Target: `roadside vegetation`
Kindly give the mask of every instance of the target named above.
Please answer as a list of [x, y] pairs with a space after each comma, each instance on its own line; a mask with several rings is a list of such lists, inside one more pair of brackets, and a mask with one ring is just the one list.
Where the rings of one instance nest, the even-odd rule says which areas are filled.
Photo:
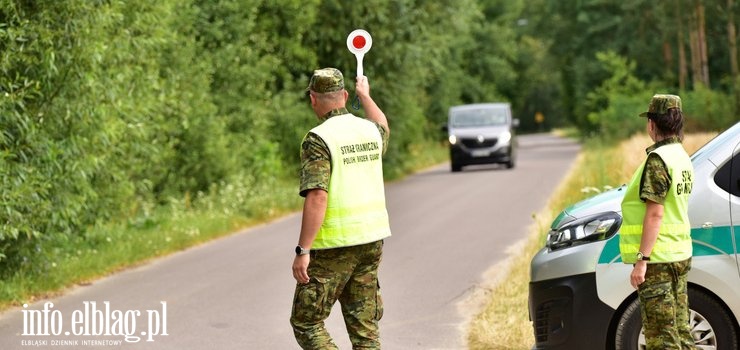
[[[97, 225], [87, 229], [83, 235], [71, 236], [64, 240], [48, 242], [36, 246], [35, 256], [21, 256], [25, 263], [9, 277], [0, 281], [0, 312], [10, 307], [63, 293], [66, 288], [78, 285], [85, 285], [101, 277], [120, 270], [145, 263], [150, 260], [246, 229], [251, 226], [299, 210], [303, 202], [298, 195], [297, 181], [263, 181], [264, 188], [257, 191], [247, 184], [227, 184], [213, 189], [211, 194], [198, 194], [196, 198], [172, 199], [166, 204], [142, 209], [144, 213], [129, 220]], [[447, 149], [438, 144], [408, 164], [410, 171], [422, 169], [445, 160], [447, 156]]]
[[[584, 139], [595, 136], [614, 143], [644, 128], [633, 115], [644, 109], [653, 93], [680, 93], [693, 131], [720, 130], [736, 121], [740, 107], [735, 20], [740, 9], [733, 0], [677, 1], [675, 7], [648, 0], [600, 0], [566, 1], [535, 0], [377, 1], [309, 0], [122, 0], [112, 1], [0, 0], [0, 308], [26, 302], [129, 266], [297, 209], [298, 150], [302, 137], [317, 122], [303, 93], [313, 69], [330, 66], [343, 70], [352, 96], [356, 59], [346, 48], [346, 36], [357, 27], [370, 31], [374, 44], [363, 60], [375, 100], [384, 111], [393, 131], [383, 167], [388, 181], [445, 158], [441, 128], [451, 105], [497, 101], [510, 102], [524, 132], [572, 126]], [[605, 178], [590, 184], [614, 183]], [[706, 37], [716, 44], [707, 48]]]
[[[554, 191], [546, 207], [536, 214], [523, 250], [518, 252], [502, 274], [487, 292], [489, 303], [482, 308], [469, 324], [467, 337], [469, 350], [530, 350], [534, 343], [533, 329], [528, 314], [528, 290], [530, 261], [535, 253], [544, 246], [545, 237], [554, 218], [568, 206], [604, 190], [620, 186], [628, 181], [645, 156], [644, 150], [653, 143], [646, 134], [638, 134], [626, 140], [615, 144], [607, 144], [595, 139], [585, 143], [571, 170], [559, 187]], [[690, 155], [718, 133], [694, 133], [686, 135], [683, 145]], [[628, 283], [627, 275], [624, 283]]]

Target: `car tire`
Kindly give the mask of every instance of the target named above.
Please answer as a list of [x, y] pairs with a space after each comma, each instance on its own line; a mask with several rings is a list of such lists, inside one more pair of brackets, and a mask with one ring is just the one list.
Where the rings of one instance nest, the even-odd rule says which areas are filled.
[[[731, 349], [738, 349], [738, 334], [734, 326], [734, 321], [721, 305], [712, 297], [701, 291], [690, 288], [688, 292], [691, 315], [692, 334], [697, 342], [697, 346], [701, 345], [700, 349], [714, 349], [718, 350]], [[639, 300], [635, 299], [630, 303], [621, 316], [615, 332], [615, 350], [638, 350], [645, 349], [645, 341], [642, 329]]]
[[615, 334], [615, 350], [635, 350], [639, 349], [640, 343], [644, 343], [644, 337], [642, 334], [642, 324], [640, 312], [640, 306], [639, 299], [634, 299], [627, 307], [620, 318]]
[[511, 169], [515, 167], [515, 153], [513, 149], [511, 151], [510, 149], [508, 156], [509, 160], [505, 163], [505, 165], [507, 169]]
[[460, 172], [463, 166], [455, 162], [451, 162], [451, 171], [454, 172]]
[[505, 163], [505, 165], [507, 169], [511, 169], [514, 168], [515, 164], [515, 162], [513, 158], [511, 160]]

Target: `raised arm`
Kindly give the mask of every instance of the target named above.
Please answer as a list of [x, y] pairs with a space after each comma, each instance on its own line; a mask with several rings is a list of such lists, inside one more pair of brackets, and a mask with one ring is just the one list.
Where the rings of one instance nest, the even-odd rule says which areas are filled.
[[363, 76], [356, 77], [356, 93], [365, 112], [367, 118], [378, 123], [385, 128], [389, 135], [390, 133], [390, 129], [385, 115], [370, 96], [370, 89], [367, 77]]

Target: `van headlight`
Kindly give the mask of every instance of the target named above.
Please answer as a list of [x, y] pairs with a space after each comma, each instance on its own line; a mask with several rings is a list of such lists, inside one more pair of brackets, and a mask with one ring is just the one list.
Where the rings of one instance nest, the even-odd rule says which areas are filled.
[[506, 131], [502, 133], [501, 133], [499, 137], [499, 141], [498, 142], [502, 144], [508, 143], [511, 139], [512, 136], [511, 133], [512, 132]]
[[450, 144], [453, 145], [455, 145], [457, 142], [457, 137], [454, 135], [450, 135], [448, 139]]
[[546, 245], [550, 250], [557, 250], [563, 248], [586, 243], [608, 239], [616, 233], [621, 225], [622, 221], [622, 217], [616, 212], [607, 212], [585, 217], [568, 223], [563, 226], [548, 233]]

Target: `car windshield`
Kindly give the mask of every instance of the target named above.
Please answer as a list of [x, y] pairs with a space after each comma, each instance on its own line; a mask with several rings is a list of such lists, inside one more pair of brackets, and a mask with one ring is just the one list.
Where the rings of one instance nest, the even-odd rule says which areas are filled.
[[471, 127], [486, 126], [505, 125], [507, 122], [507, 118], [506, 111], [502, 109], [492, 109], [469, 109], [457, 111], [450, 115], [450, 124], [454, 127]]

